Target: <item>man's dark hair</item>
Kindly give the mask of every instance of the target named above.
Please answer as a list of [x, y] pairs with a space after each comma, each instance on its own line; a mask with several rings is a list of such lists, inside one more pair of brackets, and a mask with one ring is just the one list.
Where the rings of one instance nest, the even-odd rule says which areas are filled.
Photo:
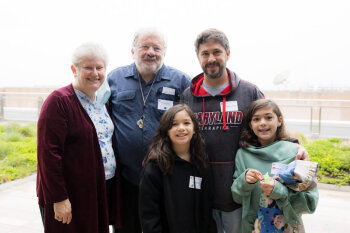
[[213, 40], [219, 43], [224, 47], [226, 52], [228, 52], [230, 49], [229, 42], [226, 36], [222, 31], [212, 28], [205, 30], [198, 35], [194, 45], [195, 45], [196, 54], [198, 54], [200, 45], [205, 43], [211, 40]]

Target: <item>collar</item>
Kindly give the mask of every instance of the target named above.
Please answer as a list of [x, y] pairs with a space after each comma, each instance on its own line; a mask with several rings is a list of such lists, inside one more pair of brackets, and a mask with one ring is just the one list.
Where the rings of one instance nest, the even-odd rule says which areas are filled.
[[[228, 75], [229, 79], [229, 85], [225, 88], [217, 95], [214, 97], [221, 96], [222, 96], [223, 102], [223, 130], [225, 131], [227, 130], [226, 119], [226, 95], [227, 95], [234, 91], [237, 87], [239, 83], [239, 78], [232, 72], [228, 69], [226, 67], [226, 71]], [[196, 77], [192, 80], [191, 91], [192, 89], [192, 94], [197, 97], [202, 97], [202, 118], [203, 116], [202, 123], [202, 128], [204, 128], [205, 124], [205, 99], [204, 97], [208, 96], [212, 96], [203, 88], [204, 74], [203, 72]]]
[[[201, 97], [210, 96], [210, 94], [204, 89], [202, 85], [204, 80], [204, 73], [202, 73], [193, 78], [191, 85], [191, 89], [194, 96]], [[233, 72], [226, 68], [226, 71], [228, 75], [229, 79], [229, 85], [218, 94], [217, 96], [224, 96], [230, 93], [236, 89], [240, 81], [239, 77]]]
[[188, 163], [193, 164], [193, 157], [191, 154], [190, 159], [190, 161], [187, 161], [183, 159], [175, 153], [174, 152], [175, 156], [174, 161], [185, 163]]
[[73, 88], [79, 100], [83, 101], [87, 103], [92, 104], [96, 103], [97, 97], [95, 94], [95, 100], [93, 102], [88, 98], [86, 94], [78, 90]]

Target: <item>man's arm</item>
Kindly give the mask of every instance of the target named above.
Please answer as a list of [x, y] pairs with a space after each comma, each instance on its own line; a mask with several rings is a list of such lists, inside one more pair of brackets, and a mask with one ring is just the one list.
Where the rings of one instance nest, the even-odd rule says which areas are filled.
[[299, 140], [296, 138], [291, 137], [289, 140], [289, 141], [293, 143], [297, 143], [298, 145], [298, 150], [296, 156], [296, 160], [304, 160], [308, 161], [310, 160], [309, 157], [307, 150], [303, 146], [299, 144]]
[[302, 145], [298, 144], [298, 149], [296, 157], [296, 160], [304, 160], [308, 161], [310, 160], [309, 157], [307, 150]]

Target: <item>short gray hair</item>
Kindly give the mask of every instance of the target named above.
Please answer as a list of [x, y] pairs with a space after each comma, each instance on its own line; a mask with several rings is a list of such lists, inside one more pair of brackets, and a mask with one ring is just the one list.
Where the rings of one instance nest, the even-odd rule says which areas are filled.
[[86, 58], [96, 58], [96, 57], [100, 58], [104, 61], [105, 67], [105, 69], [108, 63], [108, 56], [106, 51], [104, 47], [100, 44], [93, 42], [86, 42], [77, 47], [74, 51], [72, 55], [72, 64], [76, 67]]
[[230, 49], [228, 38], [226, 36], [223, 32], [219, 30], [214, 28], [210, 28], [205, 30], [198, 35], [197, 38], [194, 43], [195, 47], [196, 54], [198, 54], [200, 45], [205, 43], [211, 40], [213, 40], [219, 43], [224, 47], [226, 52], [228, 52]]
[[153, 28], [142, 28], [138, 30], [135, 33], [132, 45], [133, 48], [137, 47], [136, 46], [137, 41], [139, 37], [150, 35], [154, 35], [158, 36], [162, 39], [164, 44], [164, 48], [163, 49], [165, 54], [167, 47], [167, 40], [163, 33], [158, 30], [159, 29]]

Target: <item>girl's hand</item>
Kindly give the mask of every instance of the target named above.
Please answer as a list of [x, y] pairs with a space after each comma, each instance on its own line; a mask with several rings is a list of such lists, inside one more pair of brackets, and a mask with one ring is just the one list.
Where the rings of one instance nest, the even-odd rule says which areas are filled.
[[246, 173], [245, 179], [247, 183], [251, 183], [252, 184], [257, 182], [258, 181], [264, 180], [263, 179], [263, 175], [258, 171], [254, 169], [249, 169]]
[[260, 185], [262, 190], [265, 195], [270, 195], [272, 192], [274, 188], [275, 182], [275, 180], [274, 179], [270, 179], [270, 180], [271, 181], [267, 182], [260, 181]]

